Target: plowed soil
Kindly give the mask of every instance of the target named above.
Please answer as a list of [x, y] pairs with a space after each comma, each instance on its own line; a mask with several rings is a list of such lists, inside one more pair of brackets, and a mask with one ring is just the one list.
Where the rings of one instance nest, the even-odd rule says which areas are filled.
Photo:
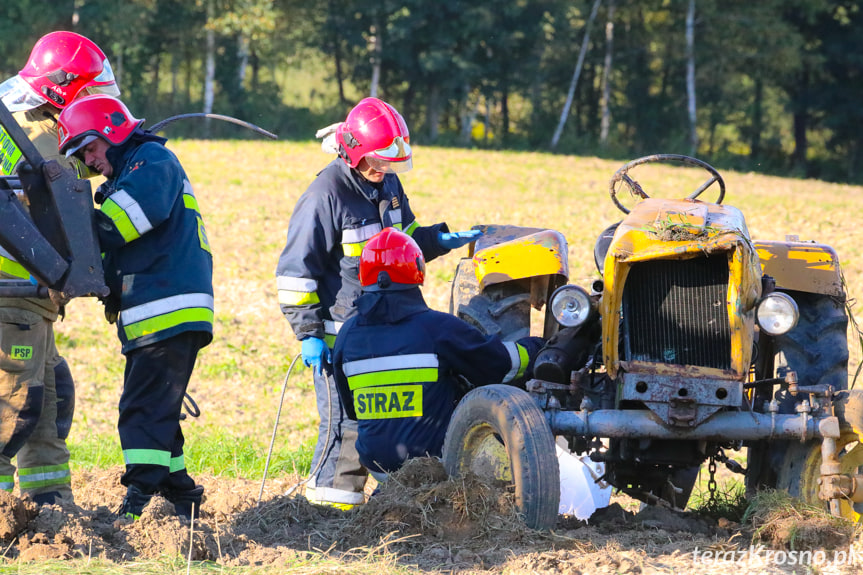
[[8, 561], [38, 561], [47, 559], [98, 558], [122, 564], [169, 555], [209, 561], [229, 567], [281, 565], [322, 553], [343, 562], [362, 561], [375, 553], [398, 557], [398, 562], [418, 571], [458, 573], [714, 573], [774, 573], [797, 572], [857, 573], [863, 556], [847, 556], [852, 540], [848, 534], [822, 527], [823, 538], [806, 542], [819, 545], [823, 555], [797, 556], [793, 539], [771, 536], [767, 546], [757, 530], [721, 518], [717, 521], [657, 507], [638, 508], [632, 501], [615, 497], [610, 507], [596, 512], [588, 523], [561, 516], [554, 531], [542, 533], [528, 529], [519, 521], [511, 495], [505, 489], [484, 484], [474, 477], [448, 479], [438, 460], [413, 460], [358, 509], [346, 512], [310, 505], [296, 490], [286, 496], [295, 483], [285, 479], [269, 482], [258, 505], [259, 482], [211, 477], [198, 478], [207, 489], [201, 517], [193, 523], [175, 517], [171, 504], [157, 495], [137, 522], [116, 518], [124, 491], [119, 483], [120, 469], [77, 473], [74, 484], [76, 504], [38, 507], [31, 502], [0, 491], [0, 532]]

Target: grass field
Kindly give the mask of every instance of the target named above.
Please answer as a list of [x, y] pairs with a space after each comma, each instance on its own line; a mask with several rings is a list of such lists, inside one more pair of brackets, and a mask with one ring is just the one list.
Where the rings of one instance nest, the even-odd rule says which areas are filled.
[[[202, 351], [189, 389], [203, 412], [198, 420], [186, 421], [187, 461], [190, 472], [260, 479], [286, 371], [300, 347], [277, 305], [274, 272], [294, 203], [330, 157], [322, 153], [317, 143], [195, 141], [170, 141], [168, 146], [178, 154], [191, 180], [205, 220], [215, 262], [216, 325], [214, 342]], [[607, 182], [621, 163], [593, 158], [530, 153], [491, 152], [415, 147], [413, 170], [401, 178], [420, 224], [446, 221], [452, 230], [466, 229], [475, 224], [493, 223], [552, 228], [563, 232], [569, 243], [570, 280], [585, 286], [598, 275], [593, 264], [593, 246], [598, 233], [621, 216], [608, 197]], [[832, 245], [840, 255], [851, 299], [863, 293], [863, 236], [855, 219], [863, 200], [863, 187], [726, 172], [726, 203], [742, 209], [755, 239], [784, 239], [786, 233]], [[70, 303], [65, 320], [57, 324], [58, 346], [72, 367], [78, 392], [75, 420], [70, 441], [75, 467], [105, 467], [122, 463], [115, 427], [124, 366], [114, 328], [105, 322], [99, 302], [84, 299]], [[306, 471], [318, 424], [310, 373], [300, 363], [288, 384], [270, 475], [275, 476]], [[646, 167], [636, 177], [651, 196], [684, 197], [707, 179], [704, 171], [666, 167]], [[431, 307], [446, 311], [452, 274], [463, 250], [430, 262], [424, 292]], [[860, 345], [849, 339], [852, 371], [860, 363]]]

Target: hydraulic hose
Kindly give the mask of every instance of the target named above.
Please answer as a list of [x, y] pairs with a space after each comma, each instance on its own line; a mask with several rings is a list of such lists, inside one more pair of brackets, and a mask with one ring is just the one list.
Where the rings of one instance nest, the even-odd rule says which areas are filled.
[[189, 113], [173, 116], [160, 121], [147, 129], [154, 134], [169, 124], [181, 119], [194, 118], [206, 118], [215, 119], [232, 123], [242, 126], [271, 139], [278, 139], [277, 135], [251, 123], [228, 116], [209, 113]]

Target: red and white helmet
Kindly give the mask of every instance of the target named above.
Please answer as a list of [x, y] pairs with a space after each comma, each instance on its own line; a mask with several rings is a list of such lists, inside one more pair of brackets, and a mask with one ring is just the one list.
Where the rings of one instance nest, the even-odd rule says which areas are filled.
[[401, 173], [412, 169], [412, 152], [409, 144], [410, 138], [408, 127], [402, 117], [395, 108], [379, 99], [370, 97], [362, 100], [349, 112], [345, 121], [336, 129], [336, 141], [340, 157], [353, 168], [357, 167], [363, 157], [376, 171]]
[[19, 74], [0, 85], [0, 97], [11, 112], [26, 110], [48, 103], [60, 109], [66, 108], [78, 95], [97, 94], [120, 95], [110, 63], [102, 50], [93, 42], [82, 35], [66, 31], [56, 31], [48, 34], [39, 39], [33, 48], [26, 64]]
[[62, 111], [58, 118], [58, 144], [60, 153], [70, 156], [100, 136], [112, 145], [119, 145], [125, 142], [144, 120], [133, 117], [124, 103], [115, 97], [106, 95], [92, 95], [76, 100]]
[[361, 253], [359, 267], [359, 277], [361, 285], [368, 291], [391, 289], [403, 289], [424, 284], [425, 263], [423, 254], [417, 243], [407, 234], [391, 227], [387, 227], [367, 241]]

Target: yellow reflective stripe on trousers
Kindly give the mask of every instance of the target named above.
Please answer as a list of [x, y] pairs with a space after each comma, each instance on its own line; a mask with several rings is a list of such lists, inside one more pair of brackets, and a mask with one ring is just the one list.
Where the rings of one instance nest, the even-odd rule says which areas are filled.
[[285, 276], [277, 276], [278, 303], [284, 305], [308, 305], [320, 303], [319, 295], [315, 292], [319, 284], [314, 279]]
[[157, 465], [166, 467], [170, 467], [171, 457], [170, 451], [166, 451], [150, 449], [127, 449], [123, 451], [124, 462], [128, 465], [139, 464]]
[[323, 320], [325, 334], [324, 339], [325, 342], [331, 350], [333, 349], [337, 335], [343, 324], [343, 322], [337, 322], [330, 320]]
[[419, 224], [415, 221], [413, 221], [404, 231], [407, 235], [412, 236], [415, 231], [419, 226]]
[[194, 322], [204, 322], [212, 324], [214, 319], [213, 306], [213, 296], [203, 293], [193, 293], [167, 297], [121, 311], [120, 318], [127, 339], [131, 340], [142, 336], [171, 328], [183, 323]]
[[511, 368], [502, 381], [502, 383], [507, 383], [519, 377], [523, 376], [529, 363], [529, 357], [526, 348], [514, 342], [503, 342], [510, 356], [511, 364]]
[[26, 280], [30, 278], [30, 274], [23, 266], [13, 259], [6, 257], [0, 256], [0, 272], [17, 278]]
[[117, 190], [102, 204], [101, 211], [111, 219], [124, 239], [127, 243], [136, 239], [154, 228], [138, 202], [123, 190]]
[[179, 456], [171, 458], [169, 464], [169, 472], [173, 473], [181, 470], [185, 469], [184, 457], [182, 454]]
[[396, 386], [370, 387], [354, 393], [354, 403], [355, 411], [358, 420], [387, 419], [409, 417], [421, 417], [423, 413], [423, 385], [397, 385]]
[[69, 463], [50, 466], [45, 466], [29, 468], [18, 468], [19, 482], [19, 486], [22, 490], [27, 489], [34, 489], [47, 486], [67, 484], [71, 482], [71, 476]]
[[0, 489], [9, 492], [13, 491], [14, 485], [14, 476], [10, 475], [0, 475]]

